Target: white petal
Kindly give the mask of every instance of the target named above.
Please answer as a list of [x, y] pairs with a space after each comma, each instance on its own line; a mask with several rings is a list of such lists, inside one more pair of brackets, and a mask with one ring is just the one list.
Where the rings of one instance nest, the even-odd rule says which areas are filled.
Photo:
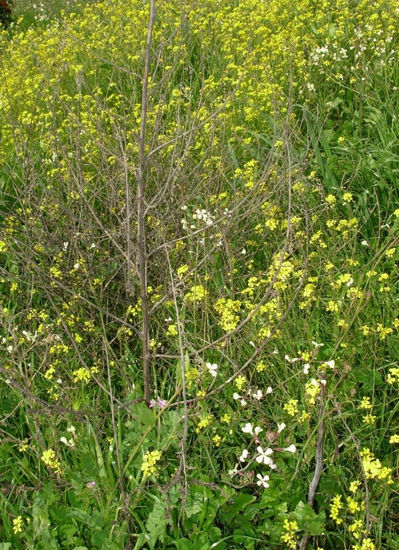
[[243, 432], [246, 433], [250, 433], [252, 436], [253, 432], [253, 425], [251, 423], [247, 423], [242, 429]]

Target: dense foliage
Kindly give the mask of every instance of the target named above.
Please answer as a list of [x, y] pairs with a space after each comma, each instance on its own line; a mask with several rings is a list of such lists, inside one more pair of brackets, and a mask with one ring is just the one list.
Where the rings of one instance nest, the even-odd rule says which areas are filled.
[[[399, 228], [398, 70], [399, 10], [394, 0], [172, 0], [155, 3], [147, 95], [143, 87], [150, 2], [139, 0], [103, 0], [50, 17], [43, 6], [37, 21], [22, 18], [0, 37], [0, 352], [1, 436], [0, 548], [67, 549], [175, 548], [179, 549], [300, 548], [371, 550], [398, 548], [398, 451], [399, 317], [397, 275]], [[143, 374], [147, 315], [151, 399], [146, 401]], [[145, 196], [140, 200], [139, 181], [144, 184]]]

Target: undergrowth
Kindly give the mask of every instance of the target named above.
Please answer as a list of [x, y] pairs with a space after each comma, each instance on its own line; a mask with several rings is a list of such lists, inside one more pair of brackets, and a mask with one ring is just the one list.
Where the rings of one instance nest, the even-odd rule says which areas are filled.
[[398, 165], [398, 8], [394, 0], [267, 0], [156, 2], [152, 20], [149, 1], [125, 0], [23, 4], [16, 5], [13, 25], [1, 34], [0, 127], [0, 386], [2, 409], [0, 428], [0, 549], [224, 549], [297, 548], [370, 550], [398, 548], [398, 445], [399, 323], [397, 274], [399, 229]]

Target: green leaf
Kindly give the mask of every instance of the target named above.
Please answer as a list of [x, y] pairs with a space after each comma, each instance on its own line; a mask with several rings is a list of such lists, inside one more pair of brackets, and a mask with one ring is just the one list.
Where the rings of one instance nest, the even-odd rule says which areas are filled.
[[148, 542], [151, 549], [155, 548], [155, 543], [159, 540], [163, 543], [166, 532], [166, 527], [167, 523], [166, 518], [166, 505], [161, 500], [156, 499], [154, 506], [148, 517], [146, 524], [146, 528], [150, 537]]

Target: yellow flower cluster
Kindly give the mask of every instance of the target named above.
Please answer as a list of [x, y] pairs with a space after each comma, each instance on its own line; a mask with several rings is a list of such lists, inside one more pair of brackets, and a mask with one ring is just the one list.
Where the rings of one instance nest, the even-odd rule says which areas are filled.
[[168, 336], [172, 336], [174, 337], [178, 335], [178, 329], [176, 324], [170, 324], [167, 329], [166, 334]]
[[81, 367], [81, 368], [74, 370], [72, 374], [74, 383], [75, 382], [82, 382], [87, 383], [90, 381], [91, 377], [90, 371], [86, 368], [85, 367]]
[[340, 517], [340, 513], [343, 508], [342, 498], [341, 495], [337, 495], [333, 497], [332, 502], [330, 508], [330, 516], [336, 523], [338, 525], [342, 523], [342, 519]]
[[290, 399], [284, 406], [284, 411], [286, 411], [290, 416], [294, 417], [298, 412], [298, 400], [296, 399]]
[[291, 521], [285, 518], [283, 525], [283, 534], [281, 535], [281, 539], [287, 546], [287, 548], [294, 550], [297, 546], [297, 540], [296, 533], [299, 528], [297, 521]]
[[190, 288], [190, 290], [185, 295], [185, 297], [186, 301], [191, 302], [199, 302], [205, 299], [205, 297], [208, 295], [208, 291], [201, 285], [195, 285]]
[[305, 391], [306, 399], [309, 405], [314, 405], [316, 401], [316, 398], [319, 396], [320, 392], [320, 381], [317, 380], [313, 378], [308, 382], [306, 383], [305, 387]]
[[61, 466], [59, 461], [56, 456], [55, 452], [53, 449], [49, 448], [49, 449], [43, 452], [41, 458], [41, 459], [46, 465], [57, 473], [61, 473]]
[[241, 302], [239, 300], [235, 300], [222, 298], [217, 300], [214, 307], [220, 317], [219, 326], [226, 332], [230, 332], [234, 330], [238, 324], [240, 319], [238, 314], [240, 310], [241, 306]]
[[376, 550], [375, 544], [373, 543], [371, 539], [367, 537], [368, 538], [363, 539], [363, 541], [359, 544], [355, 544], [352, 548], [352, 550]]
[[367, 447], [361, 450], [362, 463], [364, 471], [367, 479], [377, 479], [385, 481], [389, 484], [393, 484], [392, 473], [392, 469], [387, 467], [383, 467], [381, 463]]
[[213, 419], [212, 415], [208, 414], [202, 418], [201, 419], [198, 424], [195, 430], [197, 432], [195, 433], [200, 433], [201, 431], [202, 430], [206, 428], [212, 423]]
[[145, 454], [143, 460], [141, 467], [142, 472], [144, 477], [148, 477], [157, 473], [157, 468], [156, 464], [158, 463], [161, 458], [162, 454], [161, 452], [156, 450], [157, 451], [150, 451]]
[[18, 534], [22, 532], [23, 523], [22, 516], [17, 516], [17, 517], [13, 519], [13, 530], [14, 534]]

